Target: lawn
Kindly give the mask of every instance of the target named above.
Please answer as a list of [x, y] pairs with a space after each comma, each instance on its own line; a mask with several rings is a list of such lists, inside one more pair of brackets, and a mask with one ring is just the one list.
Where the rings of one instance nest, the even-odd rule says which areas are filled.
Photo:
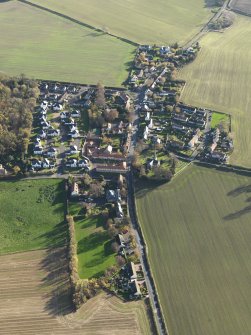
[[230, 121], [229, 116], [229, 115], [223, 113], [213, 112], [212, 115], [211, 123], [211, 127], [214, 128], [220, 125], [224, 125], [229, 126]]
[[64, 203], [65, 199], [64, 188], [64, 184], [62, 180], [43, 179], [41, 180], [32, 180], [0, 182], [0, 238], [0, 254], [46, 248], [55, 247], [65, 244], [66, 234], [66, 228], [64, 224]]
[[224, 335], [251, 334], [251, 283], [250, 279], [251, 259], [251, 200], [250, 196], [251, 188], [251, 177], [191, 165], [169, 183], [158, 187], [144, 182], [139, 188], [137, 194], [137, 209], [139, 218], [148, 247], [149, 258], [163, 310], [170, 334], [175, 335], [199, 335], [203, 334], [212, 335]]
[[185, 102], [191, 104], [205, 107], [232, 115], [232, 129], [234, 141], [234, 152], [231, 157], [230, 163], [251, 167], [251, 120], [250, 116], [251, 104], [251, 64], [250, 60], [251, 56], [251, 19], [246, 17], [237, 16], [233, 27], [223, 33], [210, 33], [204, 37], [201, 41], [202, 48], [196, 60], [182, 69], [179, 76], [188, 82], [182, 94], [181, 99]]
[[77, 238], [78, 245], [77, 249], [79, 265], [79, 274], [80, 278], [87, 279], [94, 277], [98, 277], [104, 274], [104, 271], [110, 266], [115, 264], [115, 255], [111, 248], [111, 241], [107, 231], [104, 230], [103, 225], [103, 220], [101, 216], [90, 216], [84, 219], [75, 220], [76, 240]]
[[212, 14], [209, 8], [207, 8], [206, 4], [213, 1], [195, 0], [157, 0], [153, 1], [149, 0], [126, 1], [122, 0], [60, 0], [30, 0], [32, 2], [72, 17], [96, 27], [100, 28], [105, 31], [141, 44], [163, 44], [177, 42], [184, 43], [197, 33], [201, 28], [209, 19]]
[[60, 17], [24, 4], [16, 1], [0, 2], [0, 71], [4, 72], [10, 75], [16, 75], [23, 73], [30, 77], [43, 79], [94, 84], [101, 80], [105, 85], [116, 86], [120, 86], [127, 78], [128, 74], [127, 70], [129, 62], [133, 60], [135, 48], [130, 45], [110, 36], [99, 33], [69, 21]]

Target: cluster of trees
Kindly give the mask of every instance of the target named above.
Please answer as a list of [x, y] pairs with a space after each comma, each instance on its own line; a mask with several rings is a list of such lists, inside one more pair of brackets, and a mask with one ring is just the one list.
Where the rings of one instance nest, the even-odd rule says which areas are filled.
[[235, 15], [233, 12], [228, 11], [224, 11], [222, 15], [216, 20], [213, 21], [209, 23], [208, 27], [212, 30], [218, 30], [223, 29], [229, 27], [234, 23]]
[[40, 93], [37, 82], [26, 78], [22, 76], [16, 78], [0, 77], [0, 161], [7, 163], [14, 161], [14, 157], [24, 158], [24, 156], [28, 150], [28, 146], [31, 133], [33, 118], [33, 111], [36, 105], [36, 101]]

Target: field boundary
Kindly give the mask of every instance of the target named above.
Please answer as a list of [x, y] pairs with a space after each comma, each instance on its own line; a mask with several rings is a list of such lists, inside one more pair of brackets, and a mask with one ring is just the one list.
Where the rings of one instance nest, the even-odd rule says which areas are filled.
[[130, 40], [116, 35], [105, 31], [100, 28], [95, 27], [86, 23], [73, 18], [69, 16], [65, 15], [61, 13], [42, 6], [31, 2], [26, 0], [16, 0], [18, 1], [25, 4], [36, 8], [41, 10], [46, 11], [54, 15], [58, 16], [74, 23], [90, 29], [103, 34], [106, 35], [113, 37], [120, 40], [125, 43], [132, 45], [136, 47], [140, 45], [139, 44], [135, 42]]
[[243, 10], [236, 9], [231, 5], [233, 0], [229, 0], [227, 6], [228, 9], [238, 14], [243, 15], [249, 17], [251, 17], [251, 13], [247, 13], [242, 11]]

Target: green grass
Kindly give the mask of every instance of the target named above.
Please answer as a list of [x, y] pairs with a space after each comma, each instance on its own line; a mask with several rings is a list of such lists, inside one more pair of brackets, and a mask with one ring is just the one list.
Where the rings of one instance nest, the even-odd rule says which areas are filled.
[[23, 73], [30, 77], [63, 81], [95, 84], [100, 81], [107, 85], [116, 86], [120, 86], [128, 75], [127, 70], [129, 62], [133, 59], [135, 48], [117, 39], [78, 25], [60, 17], [21, 3], [14, 1], [0, 3], [0, 71], [4, 72], [10, 75], [16, 75]]
[[65, 199], [64, 188], [64, 184], [62, 180], [42, 179], [44, 180], [33, 180], [0, 182], [0, 238], [0, 254], [46, 248], [59, 246], [65, 243], [66, 233], [66, 228], [64, 224], [64, 203]]
[[143, 44], [147, 43], [154, 44], [163, 44], [177, 41], [183, 43], [188, 40], [200, 30], [203, 24], [207, 22], [212, 14], [206, 6], [207, 1], [201, 0], [154, 0], [139, 0], [135, 1], [113, 0], [99, 1], [101, 0], [63, 0], [59, 1], [55, 0], [31, 0], [32, 2], [67, 15], [116, 35]]
[[250, 279], [251, 259], [251, 206], [250, 202], [251, 182], [251, 177], [199, 167], [193, 166], [188, 167], [168, 184], [158, 187], [152, 183], [148, 184], [144, 181], [137, 193], [137, 207], [139, 219], [147, 242], [150, 262], [162, 305], [165, 318], [171, 335], [216, 335], [251, 334], [251, 283]]
[[251, 93], [251, 65], [250, 61], [251, 55], [251, 18], [237, 16], [233, 27], [229, 29], [222, 34], [218, 33], [210, 33], [201, 40], [202, 49], [194, 62], [183, 68], [179, 76], [188, 82], [181, 97], [182, 101], [191, 104], [205, 107], [232, 115], [232, 129], [234, 141], [234, 150], [230, 162], [234, 164], [251, 167], [251, 120], [250, 116], [251, 104], [250, 91]]
[[215, 128], [220, 125], [225, 125], [223, 124], [229, 125], [229, 115], [222, 113], [214, 112], [212, 113], [211, 126], [213, 128]]
[[101, 216], [91, 216], [81, 220], [75, 220], [76, 238], [78, 243], [77, 254], [78, 252], [79, 270], [79, 274], [80, 278], [84, 279], [88, 279], [94, 277], [98, 277], [104, 274], [104, 271], [110, 266], [115, 264], [115, 255], [111, 249], [111, 241], [107, 232], [103, 228], [103, 220]]

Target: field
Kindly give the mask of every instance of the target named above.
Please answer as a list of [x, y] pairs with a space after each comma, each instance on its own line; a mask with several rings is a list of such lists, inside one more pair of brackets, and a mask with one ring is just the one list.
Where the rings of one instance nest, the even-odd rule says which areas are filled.
[[115, 255], [111, 249], [111, 241], [107, 232], [103, 228], [103, 222], [101, 217], [97, 216], [93, 216], [80, 220], [75, 220], [76, 237], [78, 244], [78, 250], [79, 274], [80, 278], [87, 279], [93, 277], [97, 277], [103, 274], [107, 268], [115, 263]]
[[0, 254], [11, 252], [23, 251], [35, 249], [40, 249], [50, 247], [56, 247], [65, 244], [66, 234], [66, 229], [64, 225], [64, 203], [65, 199], [64, 190], [64, 184], [62, 180], [43, 179], [41, 180], [33, 180], [0, 182], [0, 224], [1, 228], [0, 233]]
[[202, 48], [196, 60], [182, 69], [179, 76], [188, 82], [182, 94], [181, 98], [184, 102], [195, 105], [207, 107], [218, 111], [228, 113], [232, 115], [232, 129], [234, 141], [234, 152], [231, 157], [230, 163], [251, 167], [251, 119], [250, 115], [251, 105], [251, 64], [249, 60], [251, 56], [251, 18], [238, 16], [235, 21], [234, 26], [223, 33], [210, 33], [204, 37], [201, 41]]
[[210, 0], [205, 1], [203, 0], [157, 0], [153, 1], [149, 0], [126, 1], [122, 0], [108, 0], [104, 1], [96, 0], [63, 0], [59, 1], [55, 0], [30, 0], [32, 2], [72, 17], [108, 32], [141, 44], [164, 44], [174, 42], [184, 43], [200, 30], [200, 29], [209, 19], [212, 14], [206, 5]]
[[0, 280], [1, 284], [0, 297], [1, 302], [0, 309], [0, 335], [32, 335], [36, 334], [45, 335], [64, 335], [68, 334], [77, 335], [125, 335], [129, 333], [137, 335], [150, 334], [149, 326], [143, 301], [128, 303], [124, 303], [115, 297], [102, 293], [88, 302], [76, 313], [72, 313], [70, 301], [70, 294], [65, 253], [63, 249], [58, 249], [53, 251], [36, 251], [0, 256]]
[[212, 335], [224, 335], [251, 334], [251, 294], [250, 270], [251, 266], [251, 225], [251, 177], [191, 165], [168, 184], [155, 188], [153, 184], [142, 183], [137, 192], [137, 206], [138, 214], [148, 247], [149, 257], [167, 324], [171, 335], [199, 335], [203, 334]]
[[134, 47], [117, 39], [78, 25], [60, 17], [24, 4], [16, 1], [9, 2], [0, 2], [0, 71], [4, 72], [10, 75], [18, 75], [22, 72], [27, 76], [39, 79], [45, 79], [93, 84], [101, 81], [106, 85], [115, 86], [119, 86], [126, 80], [128, 75], [127, 70], [129, 62], [134, 58]]
[[251, 5], [250, 0], [232, 0], [229, 5], [233, 10], [237, 10], [239, 12], [246, 14], [251, 14]]

